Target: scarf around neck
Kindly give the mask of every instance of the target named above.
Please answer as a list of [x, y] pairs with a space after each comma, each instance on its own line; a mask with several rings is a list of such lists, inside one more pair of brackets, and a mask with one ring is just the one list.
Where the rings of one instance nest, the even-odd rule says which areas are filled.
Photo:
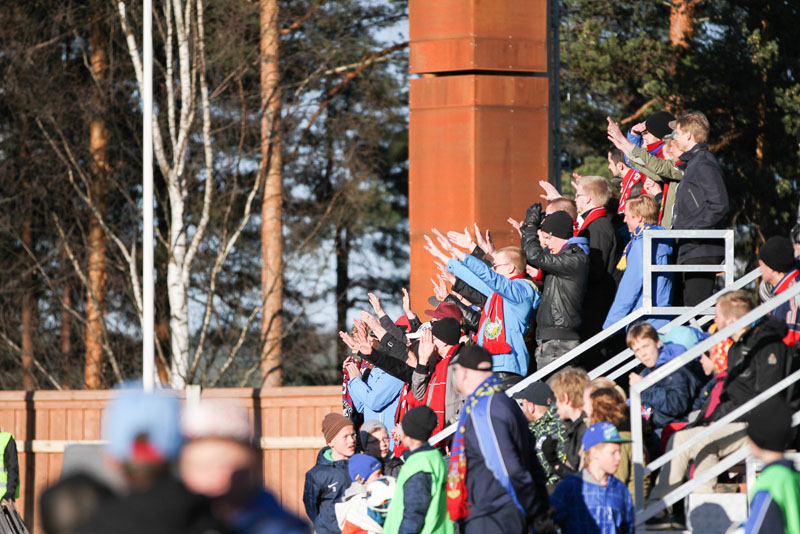
[[627, 266], [627, 257], [631, 249], [634, 240], [640, 238], [643, 234], [645, 230], [656, 229], [658, 225], [642, 222], [634, 231], [630, 240], [626, 246], [622, 255], [617, 265], [617, 269], [624, 271]]

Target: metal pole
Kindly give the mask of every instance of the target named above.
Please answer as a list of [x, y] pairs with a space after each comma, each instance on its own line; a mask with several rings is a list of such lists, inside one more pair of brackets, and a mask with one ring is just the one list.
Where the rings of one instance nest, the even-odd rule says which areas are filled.
[[143, 255], [142, 291], [143, 295], [143, 331], [142, 335], [143, 349], [142, 374], [143, 387], [145, 391], [152, 391], [154, 386], [154, 272], [153, 213], [154, 209], [153, 180], [153, 152], [152, 131], [153, 109], [152, 73], [153, 61], [152, 32], [152, 0], [143, 0], [143, 85], [142, 89], [143, 109], [143, 185], [142, 193], [143, 231], [142, 239]]

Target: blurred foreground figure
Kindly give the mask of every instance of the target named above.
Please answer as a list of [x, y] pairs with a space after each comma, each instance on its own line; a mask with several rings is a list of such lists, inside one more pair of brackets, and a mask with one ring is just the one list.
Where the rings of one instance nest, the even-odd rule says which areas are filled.
[[187, 408], [183, 423], [184, 433], [187, 441], [180, 455], [180, 471], [184, 482], [190, 490], [211, 499], [211, 509], [214, 515], [225, 523], [227, 529], [235, 533], [250, 534], [306, 534], [310, 530], [306, 523], [284, 510], [273, 496], [262, 487], [260, 469], [260, 451], [253, 443], [247, 413], [242, 407], [223, 402], [203, 401], [197, 405]]
[[180, 430], [180, 409], [177, 397], [164, 392], [150, 394], [139, 390], [124, 390], [108, 405], [104, 420], [104, 439], [108, 441], [107, 460], [120, 469], [129, 489], [129, 494], [103, 502], [87, 524], [77, 530], [80, 534], [110, 533], [121, 534], [146, 532], [150, 534], [208, 534], [224, 532], [220, 523], [212, 516], [208, 499], [190, 492], [170, 471], [171, 463], [177, 458], [182, 442]]

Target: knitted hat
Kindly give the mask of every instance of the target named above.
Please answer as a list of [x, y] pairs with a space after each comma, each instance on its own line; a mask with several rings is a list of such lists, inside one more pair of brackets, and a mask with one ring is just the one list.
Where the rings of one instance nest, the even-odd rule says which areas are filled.
[[348, 469], [351, 480], [355, 482], [364, 483], [375, 471], [380, 469], [382, 465], [380, 461], [369, 455], [360, 453], [352, 455], [348, 462]]
[[353, 422], [349, 418], [337, 413], [329, 413], [324, 418], [322, 422], [322, 431], [326, 443], [330, 443], [342, 429], [348, 426], [353, 426]]
[[541, 226], [541, 230], [546, 233], [562, 239], [570, 239], [574, 233], [574, 221], [570, 215], [564, 211], [556, 211], [547, 216], [544, 220]]
[[157, 463], [169, 461], [176, 457], [182, 444], [182, 437], [180, 429], [180, 405], [176, 396], [164, 391], [149, 393], [139, 389], [122, 390], [109, 404], [104, 417], [104, 437], [108, 442], [107, 447], [112, 456], [124, 463]]
[[432, 333], [434, 337], [449, 345], [458, 345], [461, 335], [461, 328], [459, 322], [455, 319], [451, 317], [446, 317], [433, 323], [432, 328]]
[[466, 368], [475, 370], [488, 371], [492, 371], [492, 355], [484, 348], [477, 345], [465, 345], [451, 359], [450, 364], [458, 364]]
[[426, 315], [438, 319], [443, 319], [449, 317], [453, 318], [460, 322], [463, 317], [461, 310], [454, 304], [450, 302], [440, 302], [435, 309], [425, 311]]
[[759, 251], [759, 259], [765, 263], [770, 268], [780, 273], [786, 273], [790, 271], [794, 268], [794, 261], [793, 246], [788, 238], [781, 236], [772, 236], [761, 247]]
[[667, 135], [671, 133], [673, 129], [669, 125], [670, 122], [675, 120], [675, 117], [667, 111], [659, 111], [649, 116], [646, 120], [645, 123], [647, 131], [656, 137], [662, 139]]
[[790, 437], [792, 414], [785, 401], [777, 397], [772, 397], [752, 410], [748, 418], [747, 435], [758, 447], [770, 451], [783, 452]]
[[427, 441], [438, 424], [438, 418], [432, 409], [423, 405], [414, 408], [408, 411], [404, 416], [401, 423], [403, 432], [409, 437], [422, 441]]

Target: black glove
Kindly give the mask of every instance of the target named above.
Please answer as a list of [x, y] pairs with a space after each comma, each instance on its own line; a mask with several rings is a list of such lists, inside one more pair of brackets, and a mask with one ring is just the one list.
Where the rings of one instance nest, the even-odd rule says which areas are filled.
[[529, 207], [526, 212], [525, 223], [526, 226], [530, 226], [538, 229], [543, 219], [543, 212], [541, 203], [535, 203]]
[[557, 465], [561, 463], [558, 458], [557, 453], [557, 443], [556, 439], [549, 435], [544, 441], [541, 447], [542, 453], [544, 457], [550, 465], [551, 467], [555, 467]]

